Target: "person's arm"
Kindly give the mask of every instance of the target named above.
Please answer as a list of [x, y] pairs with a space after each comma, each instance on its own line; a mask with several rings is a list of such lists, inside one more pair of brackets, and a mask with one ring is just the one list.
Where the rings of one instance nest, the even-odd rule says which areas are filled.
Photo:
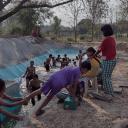
[[77, 80], [76, 82], [75, 82], [67, 87], [65, 88], [68, 90], [69, 94], [73, 96], [74, 98], [75, 96], [76, 90], [78, 82]]
[[25, 73], [23, 76], [24, 77], [27, 75], [28, 71], [28, 66]]
[[34, 74], [36, 74], [36, 67], [34, 67]]
[[6, 116], [15, 120], [19, 120], [17, 121], [22, 120], [23, 120], [23, 116], [21, 116], [15, 115], [2, 109], [0, 109], [0, 113], [4, 114], [2, 115], [6, 115]]
[[11, 107], [19, 105], [26, 104], [27, 100], [28, 99], [26, 99], [12, 103], [8, 103], [4, 101], [0, 101], [0, 105], [2, 106]]
[[82, 60], [82, 55], [79, 60], [79, 66], [81, 66]]
[[36, 96], [37, 95], [41, 94], [41, 89], [39, 89], [33, 92], [24, 99], [27, 99], [28, 100]]
[[6, 94], [5, 93], [3, 98], [13, 101], [20, 101], [24, 99], [20, 97], [13, 97], [9, 96]]

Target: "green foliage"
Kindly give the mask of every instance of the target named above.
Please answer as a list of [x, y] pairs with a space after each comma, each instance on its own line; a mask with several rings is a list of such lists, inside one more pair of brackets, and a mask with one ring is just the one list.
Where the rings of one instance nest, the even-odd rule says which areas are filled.
[[80, 40], [85, 40], [85, 36], [80, 36]]
[[73, 42], [74, 42], [74, 39], [70, 37], [66, 39], [68, 40], [66, 41]]
[[18, 26], [13, 27], [10, 31], [10, 34], [14, 35], [18, 34], [22, 34], [22, 29]]
[[51, 40], [56, 40], [56, 37], [51, 37]]
[[82, 19], [78, 24], [78, 29], [80, 34], [86, 34], [90, 32], [91, 30], [91, 22], [93, 22], [89, 19]]
[[59, 19], [56, 15], [53, 20], [54, 20], [53, 27], [54, 35], [55, 33], [57, 37], [59, 32], [60, 31], [61, 25], [61, 19]]
[[37, 10], [32, 9], [23, 9], [25, 10], [21, 10], [18, 14], [18, 20], [21, 24], [23, 28], [23, 34], [30, 34], [33, 28], [36, 24], [39, 16], [39, 13], [35, 11]]

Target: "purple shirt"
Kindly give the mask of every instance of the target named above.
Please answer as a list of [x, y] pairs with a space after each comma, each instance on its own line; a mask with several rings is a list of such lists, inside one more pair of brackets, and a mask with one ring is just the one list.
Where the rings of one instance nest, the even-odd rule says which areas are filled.
[[66, 85], [70, 85], [73, 84], [73, 83], [78, 81], [80, 77], [80, 68], [78, 67], [67, 67], [59, 71], [54, 73], [50, 78], [51, 81], [52, 79], [52, 83], [54, 87], [56, 86], [58, 88], [63, 88], [68, 86]]

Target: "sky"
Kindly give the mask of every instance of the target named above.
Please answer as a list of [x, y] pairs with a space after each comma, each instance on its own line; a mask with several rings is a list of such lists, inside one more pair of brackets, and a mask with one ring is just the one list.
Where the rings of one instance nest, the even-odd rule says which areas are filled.
[[[69, 15], [69, 10], [65, 10], [63, 6], [59, 6], [61, 7], [57, 7], [51, 10], [54, 11], [54, 15], [58, 16], [61, 20], [61, 24], [64, 26], [71, 26], [72, 24], [71, 18], [69, 18], [68, 13]], [[119, 4], [119, 0], [110, 0], [109, 5], [111, 8], [112, 6], [113, 14], [113, 21], [115, 21], [116, 17], [116, 11], [119, 9], [116, 9]], [[79, 18], [79, 21], [84, 18], [85, 18], [85, 15], [81, 15]], [[110, 22], [108, 21], [110, 20], [106, 18], [106, 20], [102, 22]]]

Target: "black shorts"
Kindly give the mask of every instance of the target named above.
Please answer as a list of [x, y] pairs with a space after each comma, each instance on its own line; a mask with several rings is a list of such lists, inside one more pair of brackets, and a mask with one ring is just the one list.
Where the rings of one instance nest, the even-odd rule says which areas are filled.
[[33, 79], [33, 75], [29, 75], [31, 76], [26, 76], [26, 79], [30, 80], [29, 81]]
[[46, 71], [50, 71], [50, 67], [49, 64], [47, 64], [45, 65]]

